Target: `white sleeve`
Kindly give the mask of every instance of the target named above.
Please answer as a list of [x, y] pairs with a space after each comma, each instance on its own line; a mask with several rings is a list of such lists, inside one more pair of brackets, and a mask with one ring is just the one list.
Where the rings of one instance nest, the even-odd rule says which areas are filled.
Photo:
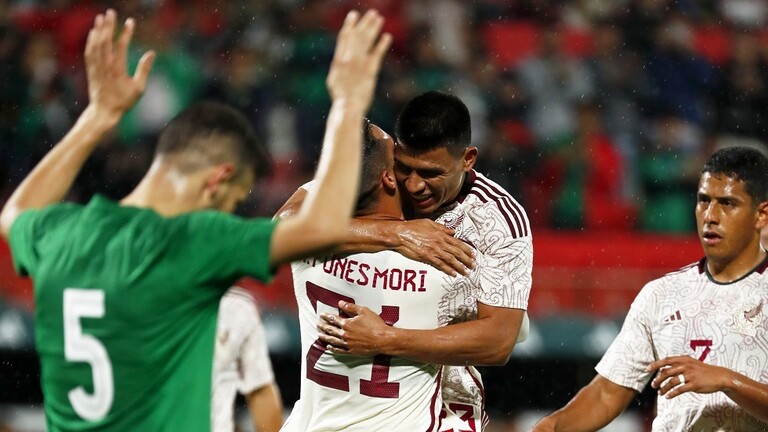
[[533, 253], [532, 240], [530, 236], [519, 238], [508, 237], [500, 239], [484, 251], [485, 265], [480, 269], [481, 275], [481, 289], [477, 296], [477, 300], [489, 306], [520, 309], [526, 310], [532, 284], [532, 271]]
[[647, 366], [656, 359], [648, 313], [654, 306], [650, 285], [646, 285], [633, 302], [623, 324], [621, 331], [595, 368], [600, 375], [617, 384], [641, 392], [650, 380], [652, 373], [646, 370]]
[[274, 375], [268, 351], [264, 328], [259, 315], [258, 310], [254, 306], [254, 319], [240, 349], [240, 368], [238, 389], [241, 394], [248, 394], [274, 381]]

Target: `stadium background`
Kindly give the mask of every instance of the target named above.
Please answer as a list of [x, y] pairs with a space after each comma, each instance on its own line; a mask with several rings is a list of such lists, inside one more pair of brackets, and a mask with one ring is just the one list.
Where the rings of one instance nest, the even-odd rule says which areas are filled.
[[[65, 133], [87, 102], [81, 50], [95, 14], [110, 6], [139, 20], [131, 57], [135, 63], [140, 52], [152, 48], [159, 53], [145, 96], [88, 163], [69, 198], [83, 202], [97, 192], [116, 199], [129, 191], [147, 168], [156, 134], [167, 120], [193, 100], [212, 97], [243, 109], [276, 159], [272, 174], [238, 211], [245, 216], [270, 216], [298, 186], [311, 177], [329, 103], [324, 84], [336, 32], [347, 9], [376, 7], [386, 16], [385, 30], [394, 35], [393, 49], [385, 64], [370, 118], [390, 132], [398, 109], [413, 95], [433, 88], [458, 94], [471, 108], [474, 144], [481, 150], [477, 168], [505, 187], [526, 206], [534, 231], [534, 281], [529, 310], [532, 323], [531, 340], [517, 347], [508, 366], [483, 369], [493, 430], [520, 430], [542, 411], [560, 406], [594, 375], [593, 366], [616, 335], [630, 303], [646, 281], [700, 258], [701, 252], [694, 234], [693, 193], [701, 163], [715, 147], [737, 143], [766, 148], [768, 105], [768, 4], [760, 0], [569, 0], [369, 0], [173, 1], [0, 0], [0, 203], [4, 201], [37, 160]], [[40, 431], [38, 367], [33, 345], [31, 284], [14, 276], [6, 244], [0, 243], [0, 430]], [[284, 267], [270, 287], [243, 280], [260, 302], [279, 385], [288, 409], [299, 394], [299, 338], [289, 271]], [[653, 411], [653, 394], [648, 391], [639, 396], [615, 431], [647, 430]]]

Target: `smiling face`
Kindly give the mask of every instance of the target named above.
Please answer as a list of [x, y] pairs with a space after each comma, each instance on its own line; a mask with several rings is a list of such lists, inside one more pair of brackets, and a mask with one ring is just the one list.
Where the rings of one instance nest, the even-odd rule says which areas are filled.
[[766, 224], [768, 217], [768, 203], [755, 203], [747, 192], [745, 183], [723, 174], [714, 174], [705, 171], [700, 179], [697, 195], [697, 203], [695, 211], [699, 237], [710, 267], [710, 271], [717, 273], [722, 271], [741, 276], [753, 268], [760, 253], [759, 245], [760, 231]]
[[411, 204], [416, 215], [422, 217], [431, 215], [441, 206], [452, 201], [458, 196], [465, 176], [473, 167], [476, 159], [477, 149], [473, 147], [466, 148], [460, 156], [453, 155], [446, 147], [438, 147], [428, 151], [417, 154], [408, 151], [407, 147], [399, 143], [395, 149], [395, 174], [401, 187], [401, 191]]

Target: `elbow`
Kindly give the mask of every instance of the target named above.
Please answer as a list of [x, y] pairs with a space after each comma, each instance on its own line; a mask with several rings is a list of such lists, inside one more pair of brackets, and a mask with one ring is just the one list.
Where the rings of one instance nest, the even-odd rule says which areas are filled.
[[511, 358], [512, 352], [515, 344], [513, 340], [504, 340], [490, 345], [492, 350], [487, 353], [487, 357], [484, 366], [505, 366]]
[[485, 363], [485, 366], [505, 366], [508, 362], [511, 357], [511, 351], [506, 351], [498, 350], [495, 352], [490, 354]]

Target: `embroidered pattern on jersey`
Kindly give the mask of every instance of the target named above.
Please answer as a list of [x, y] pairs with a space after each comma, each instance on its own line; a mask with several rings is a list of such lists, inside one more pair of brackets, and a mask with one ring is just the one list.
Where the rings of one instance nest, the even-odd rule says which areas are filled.
[[[671, 356], [686, 355], [715, 366], [726, 367], [759, 382], [768, 382], [768, 320], [764, 319], [763, 311], [768, 300], [768, 278], [764, 275], [754, 272], [737, 281], [726, 286], [712, 282], [704, 272], [694, 265], [651, 282], [644, 287], [633, 303], [620, 333], [596, 368], [601, 375], [618, 384], [642, 391], [653, 376], [645, 368], [653, 361]], [[652, 427], [652, 432], [679, 432], [695, 430], [727, 430], [749, 432], [765, 431], [765, 425], [739, 407], [722, 392], [708, 394], [687, 393], [670, 400], [663, 397], [657, 398], [657, 414]]]
[[758, 327], [763, 318], [763, 299], [752, 299], [752, 300], [737, 310], [733, 317], [734, 323], [731, 328], [735, 332], [754, 337], [756, 335]]

